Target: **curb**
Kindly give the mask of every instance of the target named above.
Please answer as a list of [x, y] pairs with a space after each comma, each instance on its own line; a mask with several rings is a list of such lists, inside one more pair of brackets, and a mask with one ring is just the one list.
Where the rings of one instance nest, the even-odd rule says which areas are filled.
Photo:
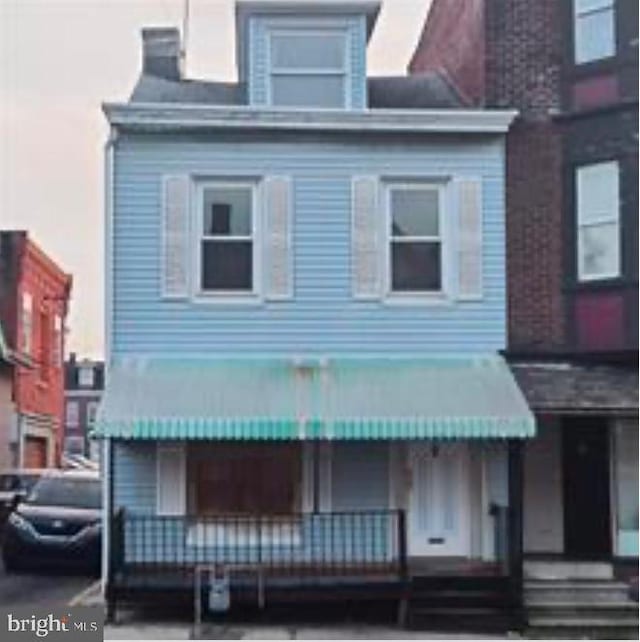
[[97, 590], [99, 591], [101, 584], [101, 580], [97, 580], [91, 584], [77, 594], [68, 602], [68, 606], [80, 606], [85, 599]]

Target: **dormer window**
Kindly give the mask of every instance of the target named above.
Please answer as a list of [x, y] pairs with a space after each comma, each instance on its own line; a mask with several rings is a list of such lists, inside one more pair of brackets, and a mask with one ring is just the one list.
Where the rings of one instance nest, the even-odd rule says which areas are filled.
[[347, 37], [345, 31], [285, 31], [277, 30], [270, 33], [270, 104], [275, 107], [347, 108], [348, 67], [347, 62]]

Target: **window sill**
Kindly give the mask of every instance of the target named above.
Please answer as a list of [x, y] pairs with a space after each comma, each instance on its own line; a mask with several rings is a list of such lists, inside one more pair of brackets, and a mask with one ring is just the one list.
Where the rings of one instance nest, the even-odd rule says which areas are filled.
[[442, 307], [452, 306], [455, 302], [451, 297], [444, 293], [423, 294], [411, 293], [406, 294], [394, 293], [389, 293], [384, 297], [383, 302], [385, 305], [396, 306], [406, 306], [429, 307], [433, 306]]
[[192, 302], [199, 304], [222, 305], [259, 306], [264, 302], [259, 293], [247, 293], [240, 294], [224, 293], [198, 292], [191, 298]]

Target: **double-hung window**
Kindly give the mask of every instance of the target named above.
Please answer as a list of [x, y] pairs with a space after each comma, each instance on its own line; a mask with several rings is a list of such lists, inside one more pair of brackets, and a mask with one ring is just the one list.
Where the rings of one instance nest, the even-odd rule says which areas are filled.
[[585, 281], [617, 277], [620, 273], [619, 170], [618, 162], [613, 161], [582, 166], [576, 169], [577, 215], [578, 277], [579, 281]]
[[202, 184], [199, 193], [198, 248], [199, 270], [199, 288], [201, 294], [238, 295], [256, 293], [256, 269], [257, 265], [256, 248], [256, 206], [255, 185], [248, 183], [221, 183]]
[[443, 292], [443, 259], [444, 255], [442, 209], [443, 205], [442, 186], [435, 184], [408, 184], [404, 185], [390, 185], [387, 192], [389, 237], [388, 248], [388, 290], [389, 294], [418, 295], [439, 294]]
[[574, 46], [575, 62], [579, 64], [614, 56], [616, 47], [615, 38], [615, 0], [574, 0]]
[[345, 31], [275, 31], [270, 34], [270, 102], [272, 106], [287, 107], [345, 108], [347, 104], [347, 84], [348, 78], [346, 57], [347, 39]]

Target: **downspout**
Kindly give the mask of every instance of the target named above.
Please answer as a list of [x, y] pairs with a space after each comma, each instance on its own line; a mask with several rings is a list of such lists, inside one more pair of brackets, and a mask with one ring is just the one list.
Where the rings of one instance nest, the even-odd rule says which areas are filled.
[[[112, 126], [104, 148], [104, 261], [105, 273], [104, 312], [105, 317], [104, 330], [104, 344], [105, 348], [103, 389], [106, 390], [111, 356], [111, 335], [113, 263], [112, 259], [113, 241], [112, 237], [113, 229], [114, 175], [114, 156], [115, 146], [118, 136], [116, 128]], [[103, 508], [102, 513], [102, 553], [101, 586], [103, 598], [107, 598], [109, 572], [110, 566], [110, 548], [111, 528], [113, 517], [112, 445], [109, 438], [104, 438], [102, 448], [102, 460], [101, 464]]]

